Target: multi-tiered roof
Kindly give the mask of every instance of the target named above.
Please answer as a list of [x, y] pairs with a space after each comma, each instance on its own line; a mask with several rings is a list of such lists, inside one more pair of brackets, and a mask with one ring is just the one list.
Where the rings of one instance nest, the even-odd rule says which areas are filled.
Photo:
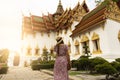
[[81, 20], [79, 24], [76, 26], [75, 31], [74, 29], [71, 36], [73, 37], [85, 32], [93, 28], [98, 27], [99, 26], [94, 26], [97, 25], [106, 21], [106, 19], [109, 19], [107, 18], [115, 20], [119, 22], [120, 22], [120, 0], [117, 2], [110, 1], [110, 3], [106, 4], [108, 3], [103, 2], [90, 12], [85, 15]]
[[59, 0], [59, 2], [56, 12], [53, 14], [52, 14], [47, 13], [49, 14], [47, 15], [38, 16], [30, 14], [30, 17], [24, 16], [23, 19], [23, 32], [31, 32], [29, 33], [33, 32], [31, 33], [36, 32], [45, 32], [56, 31], [70, 27], [74, 20], [75, 21], [80, 21], [83, 16], [88, 12], [89, 12], [89, 10], [87, 6], [85, 0], [82, 4], [81, 6], [79, 2], [78, 3], [72, 10], [71, 8], [67, 9], [66, 9], [64, 12], [63, 7], [61, 3], [61, 0]]

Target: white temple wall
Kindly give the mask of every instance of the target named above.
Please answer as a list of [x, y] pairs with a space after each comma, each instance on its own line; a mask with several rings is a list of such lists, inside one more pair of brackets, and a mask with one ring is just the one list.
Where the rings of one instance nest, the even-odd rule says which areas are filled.
[[[105, 24], [106, 25], [101, 24], [96, 26], [92, 29], [86, 32], [75, 37], [74, 36], [74, 40], [78, 40], [79, 41], [81, 40], [81, 36], [84, 35], [86, 35], [89, 39], [90, 54], [91, 53], [93, 54], [92, 55], [92, 57], [98, 57], [96, 56], [102, 57], [110, 61], [111, 61], [119, 57], [120, 55], [120, 43], [118, 39], [118, 34], [120, 30], [120, 23], [117, 22], [109, 19], [108, 18]], [[103, 53], [97, 53], [99, 54], [92, 53], [92, 52], [93, 52], [93, 46], [92, 37], [94, 33], [98, 34], [99, 36], [99, 40], [100, 48], [102, 52]], [[75, 46], [73, 41], [71, 48], [73, 49], [71, 51], [73, 55], [75, 52]], [[82, 47], [80, 42], [79, 45], [80, 45], [79, 47], [80, 51], [80, 55], [78, 56], [82, 55]], [[77, 59], [77, 57], [75, 58], [75, 56], [72, 58], [76, 59]]]
[[120, 23], [110, 19], [107, 19], [106, 25], [105, 26], [106, 28], [105, 29], [108, 41], [109, 47], [109, 53], [107, 55], [111, 58], [116, 59], [114, 58], [119, 58], [120, 54], [120, 43], [118, 39], [118, 35], [120, 28]]
[[[22, 48], [23, 46], [22, 50], [23, 49], [22, 52], [23, 55], [21, 55], [25, 57], [21, 60], [24, 60], [20, 62], [24, 63], [22, 62], [27, 61], [29, 64], [30, 60], [35, 59], [36, 59], [41, 56], [41, 55], [43, 52], [43, 48], [46, 47], [48, 51], [49, 53], [51, 48], [52, 48], [52, 46], [53, 48], [56, 43], [55, 37], [55, 33], [54, 32], [50, 32], [50, 36], [49, 37], [47, 33], [43, 33], [43, 35], [40, 34], [42, 33], [36, 32], [35, 36], [32, 34], [27, 34], [26, 38], [25, 36], [22, 44]], [[39, 50], [40, 48], [39, 53], [40, 55], [39, 56], [35, 56], [35, 49], [38, 45]], [[26, 55], [27, 51], [28, 46], [29, 47], [31, 48], [31, 54], [33, 55], [28, 56]]]

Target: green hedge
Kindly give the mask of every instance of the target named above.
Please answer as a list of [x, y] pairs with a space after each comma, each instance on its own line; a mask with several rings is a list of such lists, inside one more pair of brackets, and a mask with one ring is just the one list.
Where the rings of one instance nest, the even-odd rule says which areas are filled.
[[31, 66], [33, 70], [37, 70], [44, 69], [52, 69], [54, 66], [54, 64], [35, 64]]
[[90, 68], [91, 74], [94, 70], [95, 72], [95, 66], [106, 63], [110, 63], [108, 61], [103, 58], [99, 57], [94, 57], [96, 58], [91, 58], [90, 61]]
[[87, 58], [80, 58], [82, 59], [78, 60], [77, 70], [89, 70], [90, 62], [91, 61]]
[[0, 70], [0, 74], [6, 74], [8, 70], [8, 67], [7, 66], [3, 66]]
[[116, 62], [120, 62], [120, 58], [118, 58], [114, 60], [118, 61]]
[[79, 62], [77, 61], [79, 60], [72, 60], [71, 63], [71, 67], [73, 68], [77, 68]]
[[31, 68], [34, 70], [47, 69], [52, 69], [54, 66], [54, 62], [56, 61], [40, 61], [40, 62], [36, 60], [31, 63]]
[[98, 65], [95, 67], [95, 68], [98, 73], [111, 75], [118, 72], [117, 71], [112, 65], [111, 65], [107, 63], [102, 64]]
[[120, 71], [120, 63], [116, 61], [110, 63], [119, 73]]
[[39, 68], [40, 65], [36, 64], [32, 64], [34, 65], [31, 65], [32, 70], [40, 70], [40, 66]]

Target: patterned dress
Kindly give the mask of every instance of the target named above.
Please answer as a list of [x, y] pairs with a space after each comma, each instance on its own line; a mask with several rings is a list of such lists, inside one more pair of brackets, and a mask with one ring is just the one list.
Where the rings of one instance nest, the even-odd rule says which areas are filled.
[[57, 52], [58, 49], [56, 45], [55, 50], [57, 54], [57, 55], [54, 67], [54, 80], [69, 80], [68, 76], [67, 63], [68, 65], [66, 54], [67, 50], [68, 52], [68, 47], [64, 44], [60, 44], [59, 49], [59, 55]]

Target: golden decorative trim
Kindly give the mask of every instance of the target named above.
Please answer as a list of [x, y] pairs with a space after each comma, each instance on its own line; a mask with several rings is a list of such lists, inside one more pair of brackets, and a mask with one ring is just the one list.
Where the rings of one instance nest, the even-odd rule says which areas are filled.
[[43, 32], [41, 32], [41, 36], [43, 36]]
[[38, 48], [35, 49], [35, 54], [33, 55], [37, 56], [41, 55], [39, 53], [40, 49]]
[[69, 48], [71, 46], [70, 42], [69, 40], [68, 44]]
[[75, 56], [80, 55], [80, 54], [81, 53], [77, 52], [76, 51]]
[[48, 34], [48, 37], [50, 37], [50, 32], [46, 33]]
[[38, 44], [37, 44], [35, 49], [39, 49], [39, 48]]
[[46, 46], [44, 46], [43, 50], [47, 50]]
[[101, 54], [103, 52], [99, 49], [95, 51], [94, 49], [92, 53], [95, 54]]
[[89, 38], [85, 35], [83, 35], [81, 41], [79, 42], [84, 42], [89, 41]]
[[119, 29], [118, 38], [120, 42], [120, 31]]
[[27, 53], [26, 54], [27, 56], [31, 56], [32, 55], [31, 52], [31, 48], [29, 44], [27, 48]]
[[110, 6], [109, 4], [109, 8], [106, 13], [106, 14], [109, 18], [118, 22], [120, 22], [120, 10], [116, 3], [117, 2], [111, 2]]
[[59, 31], [55, 33], [57, 33], [57, 37], [59, 35]]
[[64, 32], [64, 34], [67, 34], [67, 29], [65, 29]]
[[73, 45], [78, 46], [79, 46], [79, 41], [77, 40], [75, 40], [75, 44]]
[[99, 35], [94, 32], [92, 38], [92, 40], [96, 40], [99, 39]]
[[32, 46], [28, 45], [27, 49], [31, 49], [31, 47]]
[[51, 46], [50, 50], [54, 50], [53, 46], [52, 48]]

